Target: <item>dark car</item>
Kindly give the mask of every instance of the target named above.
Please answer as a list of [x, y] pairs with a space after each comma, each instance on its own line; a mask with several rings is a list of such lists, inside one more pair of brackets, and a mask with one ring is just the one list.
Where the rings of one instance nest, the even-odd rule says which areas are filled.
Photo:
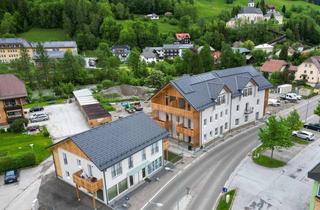
[[34, 107], [30, 108], [29, 112], [31, 113], [35, 112], [39, 112], [44, 110], [44, 108], [39, 106], [40, 107]]
[[320, 124], [318, 123], [308, 123], [310, 124], [305, 124], [304, 127], [305, 128], [317, 131], [320, 131]]
[[16, 170], [7, 170], [9, 171], [5, 171], [4, 178], [4, 183], [7, 184], [13, 183], [18, 181], [18, 171]]

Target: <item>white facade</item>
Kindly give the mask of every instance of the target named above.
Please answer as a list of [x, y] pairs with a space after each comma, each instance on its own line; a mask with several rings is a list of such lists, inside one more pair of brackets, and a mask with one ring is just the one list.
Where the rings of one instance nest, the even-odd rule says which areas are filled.
[[314, 63], [305, 61], [306, 62], [304, 62], [298, 66], [297, 71], [295, 74], [295, 80], [306, 80], [310, 85], [314, 85], [320, 81], [320, 78], [319, 69]]
[[140, 55], [140, 60], [145, 62], [148, 63], [157, 62], [157, 58], [155, 57], [151, 57], [147, 58], [149, 57], [145, 57], [142, 55]]
[[264, 18], [263, 14], [251, 13], [240, 13], [242, 14], [238, 14], [236, 18], [239, 20], [241, 20], [242, 23], [258, 23], [256, 22], [260, 21], [264, 20]]
[[272, 45], [266, 44], [260, 44], [262, 45], [258, 45], [254, 47], [254, 49], [261, 50], [267, 53], [272, 53], [274, 48]]
[[[87, 176], [95, 177], [103, 180], [103, 190], [98, 191], [97, 195], [99, 200], [102, 202], [107, 203], [117, 198], [129, 190], [133, 188], [147, 177], [160, 170], [163, 165], [163, 157], [162, 140], [159, 141], [134, 154], [130, 157], [124, 159], [116, 164], [120, 163], [121, 167], [121, 173], [115, 173], [113, 166], [108, 168], [104, 171], [100, 171], [92, 162], [80, 157], [61, 148], [58, 148], [58, 153], [61, 167], [62, 175], [61, 179], [74, 186], [72, 175], [76, 172], [82, 169]], [[132, 158], [132, 166], [129, 166], [129, 159]], [[86, 192], [85, 189], [80, 188], [80, 190]]]
[[200, 135], [201, 145], [205, 144], [211, 141], [229, 131], [236, 128], [255, 121], [263, 117], [264, 108], [264, 104], [265, 90], [258, 91], [258, 86], [251, 82], [249, 82], [246, 86], [243, 91], [243, 95], [232, 98], [231, 93], [224, 90], [219, 95], [225, 95], [225, 103], [218, 105], [210, 107], [201, 112], [201, 131]]

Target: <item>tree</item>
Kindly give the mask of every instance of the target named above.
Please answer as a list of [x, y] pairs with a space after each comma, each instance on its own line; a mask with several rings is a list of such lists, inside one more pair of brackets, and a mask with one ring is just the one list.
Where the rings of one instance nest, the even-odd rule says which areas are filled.
[[314, 114], [320, 117], [320, 105], [319, 103], [314, 111]]
[[298, 112], [295, 110], [291, 112], [290, 112], [287, 118], [286, 119], [286, 124], [292, 133], [292, 131], [295, 131], [299, 130], [303, 127], [303, 123], [300, 119], [300, 116]]
[[241, 66], [245, 64], [245, 57], [238, 52], [236, 52], [234, 53], [230, 45], [226, 44], [224, 44], [222, 45], [221, 58], [221, 62], [220, 64], [222, 68], [229, 68], [234, 67]]
[[240, 47], [246, 48], [250, 50], [252, 50], [253, 49], [255, 45], [253, 41], [249, 40], [247, 40], [239, 45], [242, 46]]
[[284, 4], [282, 7], [282, 10], [281, 10], [284, 15], [286, 12], [286, 6]]
[[201, 61], [202, 67], [204, 71], [211, 71], [213, 66], [213, 58], [211, 52], [210, 47], [209, 45], [205, 45], [200, 52], [199, 55]]
[[180, 22], [180, 29], [183, 31], [189, 31], [189, 28], [192, 22], [191, 17], [188, 15], [181, 17]]
[[275, 149], [278, 148], [287, 148], [293, 145], [292, 141], [291, 140], [291, 134], [290, 129], [286, 126], [286, 122], [282, 119], [278, 119], [274, 116], [272, 116], [268, 118], [267, 126], [265, 128], [261, 128], [259, 133], [259, 137], [263, 147], [271, 150], [271, 159], [273, 159], [273, 154]]
[[253, 58], [255, 63], [255, 65], [259, 66], [263, 65], [261, 64], [266, 61], [268, 56], [267, 57], [267, 53], [265, 51], [258, 49], [254, 50], [253, 49], [252, 54]]
[[12, 34], [16, 33], [17, 25], [16, 27], [17, 23], [16, 20], [14, 16], [7, 12], [4, 15], [0, 24], [0, 33], [3, 34], [8, 34], [12, 33]]
[[285, 44], [284, 44], [281, 49], [279, 56], [279, 59], [284, 60], [286, 61], [288, 58], [288, 46]]
[[119, 38], [121, 29], [121, 25], [116, 22], [112, 17], [106, 17], [103, 21], [102, 26], [101, 24], [100, 30], [102, 37], [103, 38], [112, 43], [115, 43]]
[[38, 72], [36, 74], [38, 81], [38, 87], [40, 91], [42, 89], [39, 87], [45, 87], [46, 83], [47, 85], [49, 81], [49, 58], [42, 44], [40, 43], [38, 43], [36, 47], [36, 52], [37, 68]]
[[145, 83], [150, 86], [154, 88], [159, 89], [165, 84], [164, 73], [158, 70], [152, 70], [150, 74], [146, 79]]

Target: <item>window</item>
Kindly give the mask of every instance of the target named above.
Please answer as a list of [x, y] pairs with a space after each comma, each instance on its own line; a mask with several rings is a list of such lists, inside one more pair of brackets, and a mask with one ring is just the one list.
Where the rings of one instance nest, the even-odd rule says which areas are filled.
[[111, 167], [111, 171], [112, 177], [113, 178], [122, 174], [122, 167], [121, 162], [120, 162], [116, 164]]
[[207, 138], [207, 135], [205, 133], [204, 135], [204, 140], [208, 139]]
[[223, 111], [220, 112], [220, 117], [224, 116], [223, 115]]
[[239, 119], [235, 119], [235, 125], [239, 125]]
[[313, 74], [313, 71], [310, 71], [310, 74]]
[[128, 159], [128, 165], [129, 169], [133, 167], [133, 159], [131, 155]]
[[157, 141], [156, 143], [152, 144], [151, 147], [151, 153], [154, 154], [158, 152], [159, 152], [159, 146]]
[[213, 133], [214, 132], [210, 131], [210, 135], [212, 138]]
[[89, 163], [87, 166], [88, 170], [88, 176], [91, 177], [93, 176], [92, 171], [92, 167]]
[[216, 104], [219, 105], [224, 104], [226, 102], [225, 95], [226, 94], [222, 94], [220, 95], [219, 95], [216, 101]]
[[128, 185], [127, 178], [123, 180], [118, 183], [119, 194], [128, 189]]
[[257, 99], [257, 105], [259, 105], [260, 101], [261, 100]]
[[239, 111], [239, 105], [236, 106], [236, 111]]
[[70, 174], [69, 171], [65, 171], [66, 177], [69, 178], [70, 178]]
[[248, 116], [246, 114], [245, 119], [244, 121], [247, 122], [248, 120]]
[[307, 73], [306, 69], [305, 71], [304, 69], [304, 73]]
[[225, 115], [229, 114], [228, 113], [228, 109], [225, 110]]
[[141, 154], [142, 160], [146, 160], [146, 150], [144, 148], [141, 152]]
[[147, 168], [148, 168], [148, 174], [150, 174], [162, 166], [162, 159], [160, 156], [159, 158], [153, 161], [149, 164]]
[[228, 123], [225, 123], [225, 129], [228, 129]]
[[217, 121], [218, 117], [218, 114], [215, 114], [215, 118]]
[[210, 116], [210, 122], [212, 122], [212, 116]]
[[114, 186], [108, 189], [108, 196], [109, 200], [111, 200], [117, 196], [118, 194], [117, 185], [114, 185]]
[[318, 197], [320, 197], [320, 186], [319, 186], [317, 194]]
[[248, 87], [243, 89], [242, 94], [244, 97], [252, 95], [252, 87]]
[[204, 120], [204, 125], [208, 124], [207, 123], [207, 120], [205, 118]]
[[81, 160], [79, 159], [77, 159], [77, 165], [80, 166], [81, 166]]
[[63, 158], [65, 166], [66, 165], [68, 164], [67, 157], [66, 153], [63, 153]]
[[179, 124], [180, 120], [180, 118], [181, 117], [177, 116], [176, 120]]
[[215, 128], [215, 135], [219, 134], [218, 133], [218, 128]]

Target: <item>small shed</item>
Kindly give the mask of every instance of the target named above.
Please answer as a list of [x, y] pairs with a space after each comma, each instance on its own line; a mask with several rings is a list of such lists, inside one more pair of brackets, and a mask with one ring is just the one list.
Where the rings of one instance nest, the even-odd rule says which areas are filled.
[[292, 85], [290, 84], [282, 84], [284, 85], [279, 85], [277, 88], [277, 93], [283, 94], [290, 93], [292, 90]]

